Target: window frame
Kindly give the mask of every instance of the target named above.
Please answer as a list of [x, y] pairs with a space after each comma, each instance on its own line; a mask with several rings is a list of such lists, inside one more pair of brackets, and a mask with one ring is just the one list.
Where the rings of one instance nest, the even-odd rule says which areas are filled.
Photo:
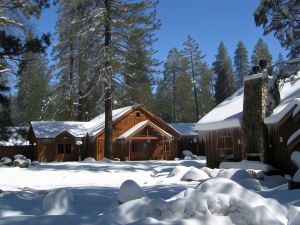
[[[234, 137], [232, 136], [218, 136], [217, 139], [217, 146], [216, 144], [217, 150], [217, 154], [219, 162], [226, 161], [234, 161]], [[221, 160], [220, 154], [223, 153], [222, 155], [222, 159]], [[230, 152], [232, 153], [229, 153]]]
[[136, 111], [135, 114], [135, 118], [141, 118], [141, 112], [140, 111]]
[[58, 145], [57, 143], [57, 154], [61, 155], [65, 154], [65, 148], [64, 144], [59, 143]]

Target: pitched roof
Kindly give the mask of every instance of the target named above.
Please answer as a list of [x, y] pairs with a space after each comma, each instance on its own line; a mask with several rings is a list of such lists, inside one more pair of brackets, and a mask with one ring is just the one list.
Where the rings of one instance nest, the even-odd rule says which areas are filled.
[[148, 125], [152, 127], [157, 131], [164, 136], [167, 136], [168, 138], [172, 138], [172, 135], [160, 128], [148, 120], [146, 120], [139, 123], [134, 126], [117, 138], [119, 140], [127, 139], [128, 138], [134, 135], [139, 131], [141, 130]]
[[[243, 98], [244, 92], [243, 88], [241, 88], [231, 96], [217, 106], [211, 111], [201, 119], [198, 122], [197, 126], [197, 130], [204, 131], [215, 130], [227, 128], [241, 127], [241, 123], [243, 112]], [[281, 98], [281, 102], [274, 110], [271, 116], [265, 118], [264, 121], [267, 124], [278, 123], [289, 110], [296, 104], [300, 105], [300, 101], [296, 100], [300, 97], [300, 80], [298, 76], [296, 79], [292, 78], [286, 81], [280, 91]]]
[[[104, 129], [105, 123], [105, 115], [104, 113], [87, 122], [65, 121], [32, 121], [31, 124], [33, 130], [36, 138], [54, 138], [61, 133], [65, 131], [76, 137], [83, 137], [87, 135], [93, 136], [97, 134]], [[113, 122], [131, 110], [134, 106], [129, 106], [123, 108], [117, 109], [112, 111], [112, 118]]]
[[170, 126], [174, 129], [182, 136], [196, 136], [198, 135], [196, 131], [196, 127], [197, 123], [170, 123], [168, 125]]

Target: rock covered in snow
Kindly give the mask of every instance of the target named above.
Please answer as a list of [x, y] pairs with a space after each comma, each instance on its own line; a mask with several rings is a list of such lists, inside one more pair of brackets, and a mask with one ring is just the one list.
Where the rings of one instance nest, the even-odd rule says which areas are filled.
[[207, 174], [207, 173], [200, 169], [198, 169], [194, 167], [192, 167], [189, 171], [185, 173], [181, 179], [183, 181], [200, 181], [205, 180], [209, 178], [210, 178]]
[[177, 177], [181, 178], [184, 174], [190, 170], [190, 167], [182, 166], [176, 166], [170, 173], [168, 177]]
[[245, 179], [238, 181], [238, 185], [239, 184], [243, 187], [249, 190], [256, 191], [262, 191], [262, 187], [259, 181], [255, 179], [249, 178], [247, 179]]
[[296, 151], [294, 151], [291, 155], [291, 159], [293, 163], [297, 166], [298, 169], [300, 169], [300, 152]]
[[2, 157], [4, 158], [1, 158], [0, 163], [0, 165], [10, 166], [14, 163], [13, 162], [10, 158], [6, 157]]
[[219, 169], [215, 168], [213, 169], [209, 172], [209, 176], [213, 178], [217, 177], [222, 171], [225, 171], [223, 169]]
[[136, 199], [138, 199], [146, 196], [142, 189], [141, 188], [135, 181], [131, 180], [125, 180], [127, 181], [123, 182], [119, 190], [118, 195], [118, 200], [120, 204]]
[[186, 157], [192, 157], [194, 155], [191, 151], [187, 150], [183, 150], [182, 153], [184, 157], [188, 156]]
[[293, 177], [293, 181], [296, 182], [300, 182], [300, 169], [298, 169]]
[[15, 161], [16, 160], [21, 159], [22, 160], [26, 160], [26, 157], [24, 155], [18, 154], [14, 156]]
[[92, 163], [97, 161], [92, 157], [88, 157], [84, 159], [83, 162], [88, 163]]
[[23, 160], [25, 159], [18, 159], [14, 160], [14, 163], [13, 163], [15, 167], [26, 168], [28, 168], [31, 162], [31, 161], [27, 159]]
[[72, 214], [74, 210], [74, 198], [72, 192], [68, 189], [57, 189], [55, 190], [50, 192], [44, 197], [43, 204], [43, 210], [45, 214], [50, 215], [65, 215]]
[[221, 171], [218, 175], [218, 177], [221, 177], [229, 179], [237, 182], [244, 179], [248, 179], [252, 177], [250, 175], [246, 170], [238, 169], [228, 169]]

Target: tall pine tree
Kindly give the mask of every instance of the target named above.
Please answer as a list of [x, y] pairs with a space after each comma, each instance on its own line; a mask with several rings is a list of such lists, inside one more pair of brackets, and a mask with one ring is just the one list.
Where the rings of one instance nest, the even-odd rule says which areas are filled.
[[249, 67], [248, 52], [243, 42], [241, 41], [239, 41], [236, 48], [234, 57], [235, 75], [236, 86], [238, 89], [244, 86], [243, 85], [244, 78], [249, 72]]
[[267, 44], [260, 38], [257, 42], [253, 50], [253, 52], [251, 58], [251, 62], [252, 66], [256, 66], [259, 65], [259, 61], [262, 60], [266, 60], [269, 66], [273, 65], [272, 64], [272, 56], [270, 52]]
[[233, 71], [232, 67], [232, 63], [227, 51], [227, 50], [223, 42], [221, 42], [218, 48], [218, 52], [216, 56], [216, 60], [213, 63], [213, 68], [215, 75], [216, 73], [215, 93], [215, 98], [216, 104], [218, 104], [225, 100], [228, 97], [234, 93], [235, 89]]

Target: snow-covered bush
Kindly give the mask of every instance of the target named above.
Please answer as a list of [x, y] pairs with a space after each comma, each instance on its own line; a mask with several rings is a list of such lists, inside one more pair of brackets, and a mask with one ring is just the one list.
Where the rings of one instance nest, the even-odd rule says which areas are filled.
[[300, 152], [296, 151], [294, 151], [291, 155], [291, 159], [293, 163], [297, 166], [298, 170], [300, 167]]
[[44, 198], [43, 203], [43, 210], [45, 214], [50, 215], [59, 215], [72, 214], [74, 211], [74, 198], [72, 192], [68, 189], [58, 189], [48, 193]]
[[19, 159], [26, 160], [26, 157], [24, 155], [18, 154], [14, 156], [14, 159], [17, 160]]
[[13, 162], [10, 158], [6, 157], [2, 157], [4, 158], [1, 158], [0, 163], [0, 165], [10, 166], [14, 163]]
[[13, 163], [15, 167], [25, 168], [29, 167], [29, 166], [31, 162], [30, 160], [24, 159], [26, 160], [22, 159], [18, 159], [14, 160], [14, 163]]
[[183, 150], [182, 153], [184, 157], [192, 157], [194, 155], [191, 151], [187, 150]]
[[118, 195], [118, 202], [121, 204], [132, 200], [141, 198], [146, 196], [142, 189], [141, 188], [135, 181], [131, 180], [125, 180], [127, 181], [123, 182], [119, 190]]
[[185, 173], [181, 179], [183, 181], [200, 181], [205, 180], [209, 178], [210, 178], [207, 174], [207, 173], [200, 169], [198, 169], [194, 167], [192, 167], [189, 171]]
[[288, 224], [286, 225], [300, 225], [300, 207], [291, 206], [289, 210], [288, 217], [287, 215], [288, 219]]
[[97, 161], [92, 157], [88, 157], [84, 159], [83, 162], [88, 163], [92, 163]]
[[170, 173], [168, 177], [177, 177], [181, 178], [186, 172], [190, 170], [190, 167], [182, 166], [176, 166]]
[[248, 179], [252, 177], [250, 175], [246, 170], [238, 169], [226, 169], [228, 170], [224, 170], [219, 173], [218, 176], [219, 177], [227, 178], [231, 180], [236, 181], [236, 182], [244, 179]]

